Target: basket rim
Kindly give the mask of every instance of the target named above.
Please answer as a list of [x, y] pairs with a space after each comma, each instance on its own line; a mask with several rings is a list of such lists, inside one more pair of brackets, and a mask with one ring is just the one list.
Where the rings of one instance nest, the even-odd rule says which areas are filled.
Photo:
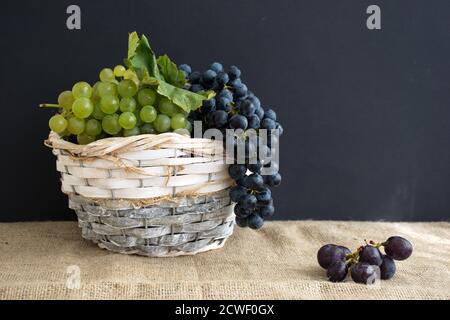
[[75, 156], [86, 157], [98, 157], [136, 151], [153, 150], [168, 148], [183, 150], [189, 150], [194, 153], [205, 153], [210, 154], [212, 149], [219, 153], [223, 153], [223, 145], [220, 141], [203, 138], [192, 138], [188, 136], [173, 132], [169, 132], [157, 134], [143, 134], [127, 137], [111, 137], [97, 140], [85, 145], [80, 145], [62, 139], [57, 133], [50, 131], [48, 138], [44, 141], [44, 145], [50, 148], [66, 151]]

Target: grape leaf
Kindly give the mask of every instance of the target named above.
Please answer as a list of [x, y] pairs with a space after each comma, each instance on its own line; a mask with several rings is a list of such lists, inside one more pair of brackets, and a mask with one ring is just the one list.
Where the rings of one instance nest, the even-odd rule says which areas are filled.
[[179, 88], [166, 82], [162, 80], [159, 80], [153, 77], [148, 76], [141, 80], [141, 84], [156, 87], [157, 93], [167, 98], [182, 109], [187, 112], [194, 110], [201, 106], [203, 101], [207, 98], [206, 96], [192, 92], [182, 88]]
[[197, 92], [198, 94], [203, 96], [208, 100], [214, 98], [216, 96], [216, 92], [212, 90], [208, 90], [206, 91], [202, 90], [202, 91]]
[[186, 84], [186, 79], [184, 73], [178, 70], [176, 64], [171, 61], [167, 55], [162, 56], [157, 60], [155, 55], [150, 46], [147, 39], [143, 34], [139, 40], [138, 34], [134, 32], [129, 35], [129, 41], [128, 56], [125, 61], [127, 66], [132, 69], [137, 73], [142, 85], [146, 85], [154, 87], [159, 94], [166, 97], [175, 104], [187, 112], [194, 110], [202, 105], [202, 101], [206, 99], [208, 95], [203, 95], [192, 92], [182, 88]]
[[133, 32], [129, 34], [128, 49], [127, 59], [131, 59], [134, 55], [136, 51], [136, 49], [139, 43], [139, 37], [136, 31]]
[[164, 78], [166, 82], [180, 88], [184, 87], [186, 83], [186, 77], [185, 73], [178, 69], [177, 65], [171, 61], [167, 54], [163, 54], [165, 55], [158, 57], [157, 61], [160, 71]]
[[202, 101], [205, 100], [205, 97], [196, 93], [177, 87], [165, 82], [160, 82], [157, 89], [158, 93], [166, 97], [185, 111], [189, 112], [196, 109], [202, 105]]
[[159, 71], [158, 66], [155, 55], [149, 44], [147, 39], [143, 34], [140, 40], [136, 40], [137, 34], [134, 32], [129, 35], [129, 46], [127, 62], [127, 66], [132, 67], [137, 73], [139, 78], [143, 78], [147, 74], [152, 77], [159, 79], [163, 79]]

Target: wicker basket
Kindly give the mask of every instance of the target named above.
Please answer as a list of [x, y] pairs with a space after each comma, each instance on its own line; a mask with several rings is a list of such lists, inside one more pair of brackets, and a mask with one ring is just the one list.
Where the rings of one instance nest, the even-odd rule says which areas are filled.
[[102, 248], [122, 253], [161, 257], [193, 254], [221, 247], [233, 232], [234, 222], [233, 206], [228, 195], [228, 189], [232, 184], [223, 155], [222, 143], [206, 139], [195, 139], [173, 133], [102, 139], [84, 146], [71, 143], [62, 139], [56, 134], [52, 132], [44, 143], [53, 149], [53, 153], [57, 156], [57, 169], [61, 175], [62, 191], [69, 196], [69, 207], [76, 211], [83, 237], [96, 243]]

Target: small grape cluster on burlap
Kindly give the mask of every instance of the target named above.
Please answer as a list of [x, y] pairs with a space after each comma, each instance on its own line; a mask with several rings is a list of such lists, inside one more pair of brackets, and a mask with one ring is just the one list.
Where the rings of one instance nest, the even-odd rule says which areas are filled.
[[[396, 271], [396, 266], [394, 260], [400, 261], [409, 258], [412, 253], [413, 249], [411, 242], [399, 236], [392, 236], [383, 242], [377, 243], [371, 241], [360, 247], [353, 253], [347, 247], [333, 244], [327, 244], [321, 247], [317, 254], [318, 263], [323, 268], [327, 270], [327, 279], [333, 282], [341, 282], [345, 280], [349, 272], [353, 281], [357, 283], [372, 284], [378, 279], [388, 280], [392, 278]], [[383, 246], [385, 255], [379, 250]]]

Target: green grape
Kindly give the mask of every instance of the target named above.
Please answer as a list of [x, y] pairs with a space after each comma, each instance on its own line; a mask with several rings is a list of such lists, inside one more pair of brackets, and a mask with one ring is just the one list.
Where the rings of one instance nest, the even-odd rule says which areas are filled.
[[125, 67], [121, 65], [116, 65], [118, 66], [115, 66], [113, 71], [115, 76], [118, 77], [123, 77], [124, 73], [125, 73], [126, 69]]
[[115, 80], [115, 78], [113, 70], [109, 68], [105, 68], [101, 70], [99, 74], [99, 77], [102, 82], [107, 82]]
[[185, 128], [180, 128], [175, 130], [172, 132], [177, 133], [181, 135], [185, 135], [190, 136], [190, 132]]
[[119, 123], [122, 128], [127, 129], [131, 129], [135, 127], [137, 120], [135, 115], [133, 114], [135, 113], [129, 112], [128, 111], [123, 113], [122, 113], [119, 118]]
[[98, 120], [102, 120], [106, 114], [102, 111], [100, 106], [100, 102], [97, 102], [94, 107], [94, 110], [92, 114], [91, 115], [94, 119]]
[[98, 94], [100, 98], [108, 95], [115, 96], [117, 95], [117, 85], [111, 82], [100, 82], [98, 85]]
[[118, 121], [119, 117], [117, 114], [109, 114], [104, 117], [102, 121], [102, 127], [105, 132], [111, 135], [115, 135], [119, 133], [121, 131], [121, 127]]
[[83, 119], [89, 117], [92, 113], [94, 109], [94, 106], [91, 100], [87, 98], [77, 98], [74, 102], [72, 106], [72, 110], [75, 116], [81, 119]]
[[159, 102], [158, 108], [160, 112], [170, 117], [172, 117], [176, 114], [180, 112], [180, 109], [168, 99], [166, 98], [161, 98]]
[[150, 123], [154, 121], [155, 120], [157, 116], [157, 112], [155, 108], [152, 106], [149, 105], [142, 107], [139, 114], [142, 121], [146, 123]]
[[95, 136], [94, 137], [98, 135], [102, 132], [102, 128], [101, 123], [97, 120], [93, 119], [89, 119], [86, 123], [85, 131], [87, 135], [91, 136]]
[[134, 112], [136, 109], [137, 105], [136, 100], [132, 97], [125, 97], [120, 100], [120, 110], [123, 112], [129, 111], [130, 112]]
[[97, 81], [93, 86], [92, 88], [93, 92], [92, 90], [91, 100], [96, 101], [98, 101], [100, 98], [98, 90], [98, 87], [101, 82], [99, 81]]
[[90, 98], [92, 94], [92, 90], [93, 91], [90, 85], [86, 82], [78, 82], [73, 86], [72, 91], [72, 93], [74, 98], [82, 98], [80, 97]]
[[124, 129], [123, 132], [123, 136], [125, 137], [139, 135], [140, 133], [140, 129], [137, 127], [135, 127], [131, 129]]
[[70, 133], [73, 134], [77, 135], [82, 133], [85, 129], [85, 121], [84, 119], [80, 119], [76, 117], [71, 117], [70, 119], [69, 117], [67, 128]]
[[156, 132], [154, 126], [150, 123], [145, 123], [144, 125], [140, 126], [140, 132], [143, 134], [155, 134]]
[[112, 114], [116, 112], [119, 108], [119, 99], [115, 96], [105, 96], [101, 98], [100, 103], [101, 111], [102, 111], [107, 114]]
[[85, 132], [82, 133], [77, 135], [77, 138], [78, 144], [83, 145], [85, 145], [95, 141], [95, 136], [89, 135]]
[[56, 114], [49, 119], [49, 126], [51, 130], [59, 134], [63, 133], [66, 129], [68, 124], [66, 119], [61, 115], [60, 114]]
[[192, 125], [190, 121], [185, 121], [185, 129], [189, 131], [190, 132], [192, 132]]
[[186, 119], [184, 115], [180, 113], [176, 114], [171, 118], [171, 126], [173, 130], [178, 129], [185, 128], [186, 124]]
[[154, 103], [156, 100], [156, 92], [153, 90], [149, 88], [142, 88], [138, 93], [138, 101], [141, 106], [152, 105], [154, 105]]
[[136, 93], [138, 89], [136, 83], [131, 80], [125, 79], [121, 81], [120, 81], [118, 85], [118, 92], [121, 97], [133, 97]]
[[60, 93], [60, 94], [58, 97], [58, 104], [66, 110], [70, 110], [75, 99], [74, 98], [72, 94], [72, 92], [67, 90]]
[[154, 122], [154, 128], [160, 133], [166, 132], [169, 131], [171, 125], [171, 121], [169, 117], [163, 114], [158, 114]]

